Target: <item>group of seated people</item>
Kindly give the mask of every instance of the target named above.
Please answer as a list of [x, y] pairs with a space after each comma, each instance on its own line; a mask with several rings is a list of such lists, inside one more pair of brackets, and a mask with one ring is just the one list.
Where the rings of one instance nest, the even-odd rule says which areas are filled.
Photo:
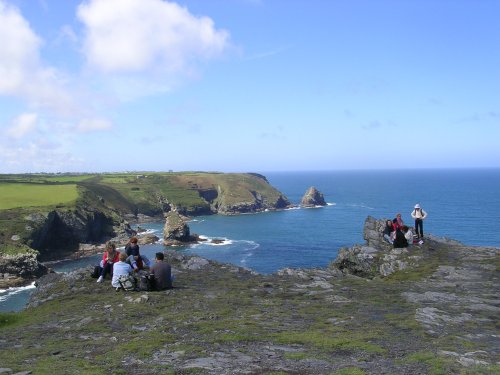
[[164, 255], [161, 251], [155, 254], [154, 264], [151, 265], [149, 259], [145, 256], [140, 254], [137, 237], [132, 237], [125, 247], [125, 252], [121, 252], [116, 249], [116, 245], [112, 242], [107, 242], [104, 254], [99, 266], [99, 277], [96, 281], [101, 284], [109, 273], [111, 280], [112, 286], [118, 290], [121, 286], [119, 280], [122, 275], [140, 274], [142, 273], [154, 280], [154, 290], [162, 290], [172, 288], [172, 281], [171, 266], [164, 261]]
[[399, 212], [393, 220], [387, 220], [385, 227], [383, 231], [383, 238], [390, 244], [395, 248], [403, 248], [407, 247], [412, 244], [421, 244], [424, 242], [414, 236], [412, 229], [405, 225]]

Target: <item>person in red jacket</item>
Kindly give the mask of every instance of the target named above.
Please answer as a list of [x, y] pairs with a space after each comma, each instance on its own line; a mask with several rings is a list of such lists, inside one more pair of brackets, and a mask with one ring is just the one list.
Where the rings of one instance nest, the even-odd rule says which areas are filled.
[[100, 264], [101, 270], [100, 275], [97, 281], [99, 283], [103, 282], [104, 279], [108, 273], [111, 275], [113, 274], [113, 267], [114, 263], [118, 262], [119, 258], [120, 252], [116, 250], [115, 244], [109, 241], [106, 245], [105, 251], [103, 255], [103, 258]]
[[404, 224], [400, 213], [399, 212], [393, 220], [394, 231], [395, 230], [399, 229], [401, 230], [403, 228]]

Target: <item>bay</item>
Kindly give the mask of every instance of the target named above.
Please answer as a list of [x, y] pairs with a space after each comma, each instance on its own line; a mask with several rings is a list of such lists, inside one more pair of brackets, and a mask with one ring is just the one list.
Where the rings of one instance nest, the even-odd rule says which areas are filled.
[[[496, 228], [500, 222], [500, 169], [457, 169], [453, 170], [405, 170], [294, 172], [262, 172], [271, 184], [287, 196], [292, 203], [298, 204], [302, 196], [311, 185], [323, 193], [329, 205], [321, 208], [296, 209], [230, 216], [215, 215], [196, 217], [189, 224], [192, 232], [210, 238], [224, 239], [222, 244], [203, 243], [189, 247], [176, 248], [180, 251], [249, 268], [262, 273], [271, 273], [285, 267], [324, 267], [335, 258], [340, 248], [362, 242], [363, 223], [368, 215], [378, 218], [393, 218], [398, 212], [409, 226], [414, 226], [410, 214], [415, 204], [419, 203], [429, 215], [424, 224], [424, 232], [455, 239], [470, 245], [500, 247], [500, 231]], [[22, 309], [32, 289], [14, 289], [0, 292], [0, 312]], [[51, 266], [57, 271], [63, 272], [99, 262], [100, 254], [86, 259], [59, 262]], [[166, 249], [162, 244], [141, 246], [141, 252], [152, 258], [155, 252]], [[161, 237], [163, 222], [141, 225]]]

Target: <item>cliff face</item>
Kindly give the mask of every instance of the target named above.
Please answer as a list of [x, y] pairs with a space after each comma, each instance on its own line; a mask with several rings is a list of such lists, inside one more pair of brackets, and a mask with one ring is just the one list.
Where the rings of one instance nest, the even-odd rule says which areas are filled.
[[[142, 373], [183, 373], [192, 372], [223, 375], [246, 373], [335, 374], [498, 374], [499, 351], [496, 333], [500, 310], [498, 265], [500, 249], [466, 246], [453, 241], [430, 238], [423, 246], [410, 249], [408, 254], [394, 254], [403, 260], [408, 256], [421, 256], [421, 260], [384, 277], [376, 266], [376, 274], [363, 279], [333, 265], [326, 268], [304, 269], [285, 269], [273, 275], [260, 275], [233, 265], [219, 263], [173, 251], [164, 252], [166, 261], [171, 264], [176, 277], [173, 289], [159, 292], [116, 292], [108, 280], [100, 285], [89, 277], [90, 268], [63, 274], [49, 274], [41, 279], [26, 311], [20, 314], [4, 316], [0, 346], [0, 363], [14, 372], [26, 371], [58, 374], [79, 373], [84, 362], [86, 372], [131, 374]], [[373, 247], [380, 260], [393, 250]], [[379, 221], [369, 217], [365, 229]], [[122, 317], [140, 317], [131, 321]], [[102, 361], [102, 353], [106, 353], [107, 361]]]
[[28, 280], [40, 277], [48, 272], [47, 268], [38, 262], [38, 252], [31, 249], [24, 253], [0, 257], [0, 289], [22, 285]]
[[[147, 175], [117, 174], [107, 175], [66, 176], [60, 184], [73, 186], [78, 193], [78, 200], [48, 207], [21, 207], [0, 211], [0, 258], [9, 253], [6, 249], [26, 245], [38, 251], [40, 261], [55, 260], [78, 254], [86, 255], [99, 250], [96, 245], [112, 238], [119, 244], [135, 234], [126, 220], [141, 220], [152, 215], [158, 218], [173, 212], [183, 215], [214, 214], [234, 214], [284, 208], [290, 205], [287, 198], [269, 184], [265, 177], [257, 174], [229, 174], [217, 173], [158, 173]], [[31, 194], [36, 194], [37, 188], [58, 185], [53, 179], [61, 176], [27, 175], [25, 183], [30, 186]], [[169, 228], [166, 241], [179, 241], [183, 243], [196, 240], [190, 236], [189, 228], [185, 223], [181, 226]], [[35, 273], [29, 274], [24, 273], [29, 278], [34, 277]], [[15, 181], [19, 182], [24, 177], [20, 176]]]

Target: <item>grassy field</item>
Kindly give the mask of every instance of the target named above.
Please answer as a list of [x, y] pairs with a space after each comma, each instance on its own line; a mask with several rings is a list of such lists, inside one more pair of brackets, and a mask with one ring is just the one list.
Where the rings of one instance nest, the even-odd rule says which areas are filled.
[[22, 207], [30, 207], [51, 206], [69, 203], [75, 201], [78, 196], [76, 185], [72, 184], [58, 185], [28, 184], [26, 183], [0, 183], [0, 210]]

